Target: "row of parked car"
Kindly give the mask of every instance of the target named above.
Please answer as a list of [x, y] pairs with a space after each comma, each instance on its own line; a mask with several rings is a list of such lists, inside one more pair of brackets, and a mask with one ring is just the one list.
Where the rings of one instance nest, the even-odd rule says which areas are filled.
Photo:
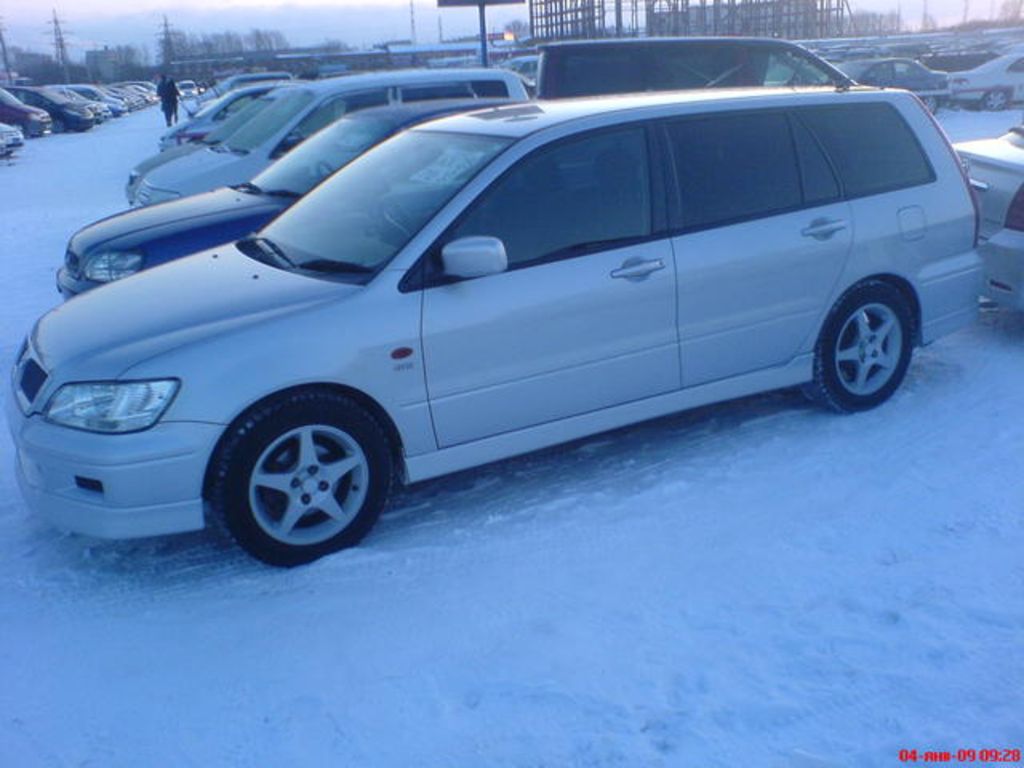
[[23, 145], [26, 137], [37, 138], [54, 132], [85, 131], [107, 120], [150, 105], [156, 101], [155, 90], [149, 83], [125, 83], [118, 85], [103, 85], [75, 84], [38, 87], [7, 85], [0, 87], [0, 158], [8, 158]]
[[974, 321], [986, 271], [978, 203], [957, 154], [920, 100], [905, 91], [865, 87], [801, 48], [776, 40], [723, 39], [565, 44], [544, 48], [537, 87], [544, 99], [528, 101], [516, 76], [491, 69], [394, 72], [226, 93], [209, 105], [216, 111], [247, 95], [248, 101], [196, 143], [167, 150], [136, 169], [128, 190], [135, 208], [85, 228], [72, 238], [57, 284], [70, 300], [38, 321], [17, 357], [7, 415], [17, 447], [19, 483], [30, 505], [63, 528], [116, 539], [198, 529], [215, 517], [250, 554], [274, 565], [297, 565], [358, 542], [374, 525], [396, 482], [414, 482], [683, 409], [775, 388], [797, 387], [830, 410], [856, 412], [884, 403], [902, 382], [914, 349]]

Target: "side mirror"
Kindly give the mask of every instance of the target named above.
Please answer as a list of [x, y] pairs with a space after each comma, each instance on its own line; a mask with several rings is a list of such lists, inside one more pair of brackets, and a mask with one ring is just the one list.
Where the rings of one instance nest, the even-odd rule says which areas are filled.
[[444, 274], [449, 276], [470, 279], [504, 272], [507, 268], [508, 262], [504, 245], [500, 239], [487, 236], [471, 236], [461, 238], [451, 242], [443, 247], [441, 257]]
[[274, 159], [281, 157], [302, 142], [304, 137], [296, 133], [289, 133], [280, 142], [271, 155]]

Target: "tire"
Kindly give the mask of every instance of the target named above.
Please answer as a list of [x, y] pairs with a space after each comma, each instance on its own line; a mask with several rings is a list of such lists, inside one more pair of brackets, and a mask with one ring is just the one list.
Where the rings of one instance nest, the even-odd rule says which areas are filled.
[[911, 358], [915, 327], [914, 316], [909, 302], [902, 292], [889, 283], [873, 280], [854, 286], [837, 301], [825, 322], [815, 348], [813, 380], [805, 387], [805, 392], [812, 400], [834, 411], [848, 413], [871, 409], [888, 400], [903, 381]]
[[51, 131], [54, 133], [62, 133], [66, 132], [66, 127], [64, 121], [60, 119], [54, 119], [51, 125]]
[[375, 524], [387, 500], [393, 474], [391, 446], [382, 427], [372, 415], [348, 397], [331, 391], [306, 389], [285, 393], [251, 409], [227, 429], [211, 461], [207, 491], [212, 513], [246, 552], [269, 565], [289, 567], [308, 563], [330, 553], [356, 545]]
[[982, 98], [980, 104], [982, 109], [988, 111], [1001, 111], [1006, 109], [1009, 105], [1010, 101], [1008, 93], [1002, 90], [994, 90], [985, 93]]

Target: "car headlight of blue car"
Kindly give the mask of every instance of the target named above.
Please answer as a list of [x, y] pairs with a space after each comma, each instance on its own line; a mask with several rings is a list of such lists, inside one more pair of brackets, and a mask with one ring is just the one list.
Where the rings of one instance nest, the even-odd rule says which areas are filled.
[[179, 381], [175, 379], [123, 382], [113, 381], [103, 381], [66, 384], [58, 390], [47, 405], [45, 416], [50, 422], [86, 431], [106, 433], [123, 433], [143, 430], [153, 426], [168, 408], [179, 388]]
[[142, 268], [143, 262], [142, 254], [124, 251], [109, 251], [96, 254], [88, 259], [83, 270], [84, 275], [87, 279], [103, 283], [119, 280], [134, 274]]

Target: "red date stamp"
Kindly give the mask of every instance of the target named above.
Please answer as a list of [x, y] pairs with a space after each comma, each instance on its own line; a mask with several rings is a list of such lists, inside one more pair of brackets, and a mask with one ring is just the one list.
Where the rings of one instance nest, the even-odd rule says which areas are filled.
[[1020, 762], [1022, 758], [1022, 749], [974, 749], [966, 748], [953, 751], [933, 750], [901, 749], [898, 755], [900, 762], [907, 763], [930, 763], [934, 764], [949, 763], [1009, 763]]

